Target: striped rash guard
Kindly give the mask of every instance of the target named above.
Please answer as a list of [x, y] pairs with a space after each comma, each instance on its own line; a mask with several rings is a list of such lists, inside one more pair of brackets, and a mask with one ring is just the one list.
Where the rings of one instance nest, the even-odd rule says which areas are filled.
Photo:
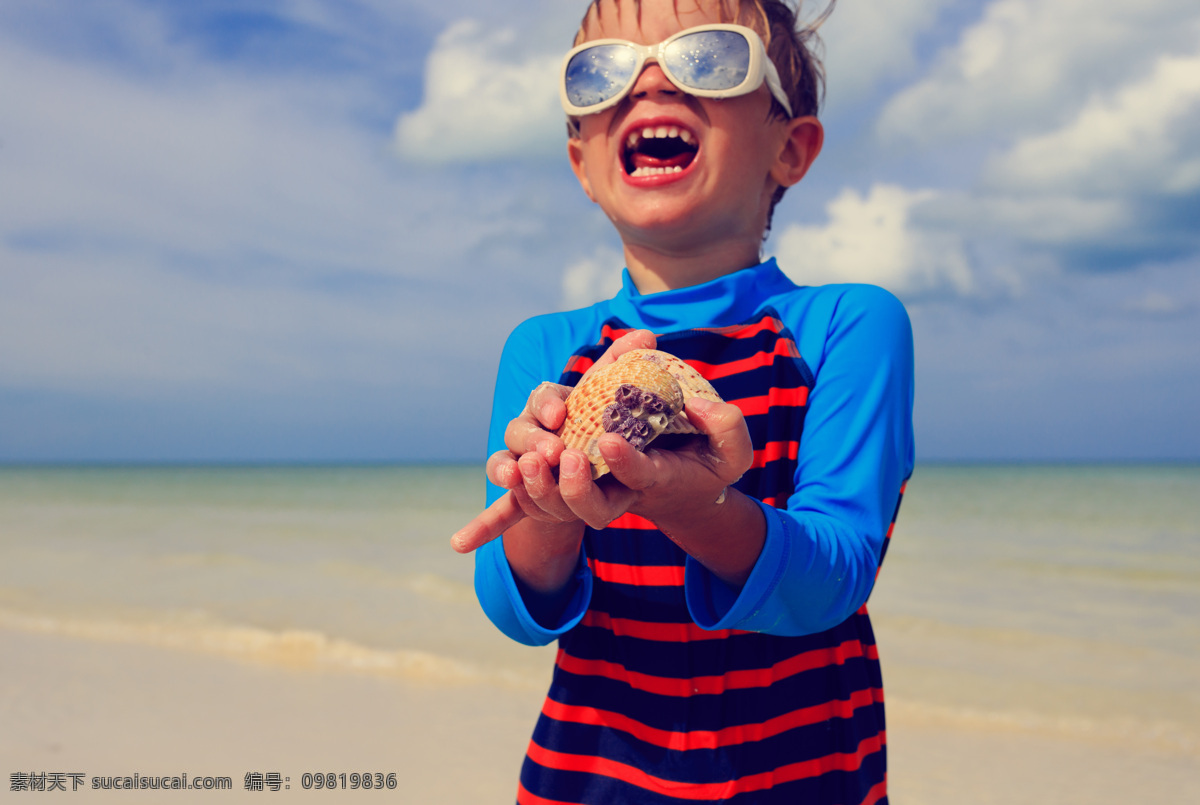
[[[656, 332], [659, 348], [683, 358], [744, 414], [755, 449], [753, 466], [735, 486], [761, 504], [767, 524], [766, 542], [748, 581], [741, 589], [732, 589], [687, 555], [646, 520], [628, 513], [603, 530], [587, 529], [565, 612], [543, 612], [513, 575], [500, 538], [476, 552], [476, 589], [484, 611], [505, 634], [528, 645], [559, 644], [553, 680], [529, 745], [518, 788], [518, 803], [818, 803], [858, 805], [887, 802], [883, 691], [877, 652], [866, 606], [914, 458], [912, 430], [913, 368], [911, 328], [902, 304], [880, 288], [860, 285], [797, 287], [770, 261], [701, 285], [641, 296], [625, 272], [623, 290], [613, 299], [582, 310], [533, 318], [515, 329], [503, 351], [490, 431], [490, 452], [502, 450], [505, 425], [522, 411], [531, 390], [544, 380], [573, 385], [616, 338], [634, 328]], [[489, 503], [504, 492], [489, 484]]]

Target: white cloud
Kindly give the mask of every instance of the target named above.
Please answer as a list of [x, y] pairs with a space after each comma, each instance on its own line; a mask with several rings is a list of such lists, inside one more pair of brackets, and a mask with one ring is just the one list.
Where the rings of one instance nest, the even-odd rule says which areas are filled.
[[1187, 56], [1163, 56], [1148, 77], [1130, 82], [1110, 94], [1094, 96], [1074, 119], [1059, 129], [1025, 138], [991, 164], [985, 175], [988, 186], [1009, 190], [1062, 192], [1070, 191], [1081, 195], [1147, 193], [1181, 194], [1200, 190], [1200, 86], [1200, 52]]
[[[122, 57], [18, 34], [20, 26], [0, 27], [0, 316], [0, 386], [122, 396], [167, 395], [202, 390], [254, 394], [284, 389], [369, 388], [398, 381], [428, 386], [451, 365], [481, 361], [480, 340], [498, 342], [515, 315], [508, 286], [484, 296], [478, 277], [501, 271], [518, 286], [537, 270], [530, 252], [557, 249], [553, 232], [570, 231], [539, 212], [562, 208], [545, 189], [559, 180], [528, 171], [515, 183], [509, 175], [400, 166], [388, 152], [389, 133], [363, 125], [359, 112], [385, 102], [368, 74], [256, 68], [233, 59], [214, 59], [172, 38], [172, 26], [151, 24], [118, 2], [107, 25], [140, 32], [121, 45]], [[470, 319], [472, 328], [443, 327], [448, 310]], [[414, 346], [440, 332], [438, 352]], [[49, 6], [43, 23], [64, 13]], [[556, 302], [556, 287], [543, 294]]]
[[1035, 195], [1001, 194], [978, 191], [974, 193], [946, 193], [931, 201], [923, 210], [925, 221], [945, 230], [955, 231], [965, 238], [980, 239], [1017, 237], [1021, 241], [1037, 245], [1062, 247], [1095, 241], [1128, 226], [1132, 219], [1130, 205], [1119, 199], [1101, 198], [1081, 198], [1065, 194], [1050, 193]]
[[165, 250], [196, 259], [229, 261], [233, 256], [254, 253], [297, 265], [335, 265], [373, 271], [395, 271], [395, 262], [383, 254], [397, 242], [387, 208], [397, 205], [382, 171], [386, 159], [369, 137], [352, 127], [335, 87], [283, 78], [264, 80], [214, 70], [196, 63], [178, 79], [123, 74], [100, 63], [60, 60], [9, 41], [0, 45], [0, 118], [4, 183], [20, 191], [0, 194], [0, 234], [19, 241], [30, 237], [106, 249]]
[[479, 21], [464, 20], [451, 25], [438, 39], [426, 65], [424, 100], [421, 107], [400, 117], [396, 125], [396, 141], [399, 152], [412, 159], [439, 162], [484, 160], [512, 156], [561, 156], [565, 150], [565, 119], [558, 100], [556, 80], [562, 53], [527, 52], [525, 39], [513, 28], [489, 30]]
[[972, 238], [1005, 237], [1077, 263], [1079, 267], [1126, 267], [1186, 253], [1197, 246], [1196, 228], [1187, 211], [1200, 186], [1200, 52], [1188, 56], [1161, 56], [1150, 73], [1093, 96], [1063, 125], [1026, 136], [986, 161], [979, 184], [970, 192], [948, 195], [931, 208], [929, 217]]
[[584, 307], [612, 297], [620, 290], [625, 259], [621, 253], [606, 247], [601, 247], [593, 254], [578, 260], [567, 267], [562, 278], [562, 308], [568, 310]]
[[1176, 316], [1192, 308], [1188, 302], [1161, 292], [1161, 291], [1148, 291], [1142, 296], [1129, 301], [1125, 305], [1126, 310], [1141, 315], [1153, 318]]
[[799, 284], [813, 285], [828, 283], [861, 282], [879, 285], [901, 296], [946, 291], [962, 294], [971, 292], [973, 284], [970, 268], [960, 242], [952, 235], [916, 227], [911, 219], [914, 208], [937, 198], [937, 192], [929, 190], [911, 191], [895, 185], [876, 184], [865, 197], [847, 187], [827, 205], [829, 223], [824, 226], [791, 225], [776, 237], [775, 250], [781, 267]]
[[921, 143], [939, 142], [964, 136], [1013, 137], [1061, 125], [1095, 95], [1147, 71], [1162, 54], [1191, 51], [1200, 32], [1200, 14], [1193, 0], [1143, 0], [1134, 4], [1125, 0], [996, 0], [988, 6], [982, 20], [965, 30], [956, 46], [945, 52], [927, 77], [895, 96], [880, 116], [878, 130], [886, 137], [900, 137]]
[[834, 107], [851, 102], [872, 90], [883, 80], [891, 80], [912, 70], [916, 64], [916, 38], [936, 21], [939, 13], [952, 0], [893, 0], [885, 3], [843, 3], [838, 5], [819, 32], [826, 46], [825, 56], [830, 104]]
[[922, 149], [949, 147], [959, 161], [968, 152], [983, 154], [973, 186], [963, 182], [960, 190], [946, 190], [922, 209], [922, 224], [970, 238], [973, 254], [992, 248], [1024, 250], [1016, 265], [1047, 259], [1065, 267], [1114, 269], [1177, 258], [1194, 250], [1199, 242], [1188, 212], [1200, 185], [1200, 11], [1182, 0], [1151, 0], [1133, 5], [1122, 0], [993, 0], [979, 22], [963, 30], [956, 45], [941, 55], [927, 76], [892, 99], [880, 114], [877, 130], [884, 138], [904, 138]]
[[[367, 386], [395, 379], [389, 367], [407, 338], [417, 338], [417, 329], [384, 311], [361, 305], [358, 300], [332, 297], [316, 289], [282, 285], [235, 285], [212, 278], [167, 271], [155, 260], [123, 256], [29, 254], [0, 249], [4, 270], [0, 277], [0, 368], [7, 384], [18, 387], [52, 388], [138, 396], [152, 390], [236, 389], [240, 393], [293, 388], [320, 374]], [[329, 339], [352, 347], [336, 365], [326, 365], [317, 344]]]

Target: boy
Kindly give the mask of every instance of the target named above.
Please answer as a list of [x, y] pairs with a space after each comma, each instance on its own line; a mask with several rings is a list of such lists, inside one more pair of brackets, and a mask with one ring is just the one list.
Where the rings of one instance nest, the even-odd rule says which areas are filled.
[[[881, 675], [865, 606], [913, 460], [911, 331], [903, 307], [885, 291], [867, 286], [797, 287], [758, 252], [781, 191], [799, 181], [820, 151], [823, 133], [815, 116], [820, 73], [782, 0], [593, 0], [564, 68], [561, 93], [569, 119], [569, 159], [584, 190], [607, 214], [622, 237], [627, 267], [620, 295], [588, 309], [534, 318], [516, 329], [505, 346], [496, 392], [488, 468], [490, 507], [452, 538], [457, 551], [476, 550], [476, 590], [487, 614], [504, 633], [528, 645], [560, 641], [553, 682], [529, 747], [518, 789], [520, 803], [886, 803], [885, 740]], [[633, 348], [656, 347], [687, 360], [713, 383], [726, 404], [688, 400], [687, 416], [708, 437], [671, 450], [650, 446], [643, 455], [614, 433], [599, 443], [612, 475], [592, 482], [587, 459], [552, 435], [565, 416], [564, 397], [587, 370]]]

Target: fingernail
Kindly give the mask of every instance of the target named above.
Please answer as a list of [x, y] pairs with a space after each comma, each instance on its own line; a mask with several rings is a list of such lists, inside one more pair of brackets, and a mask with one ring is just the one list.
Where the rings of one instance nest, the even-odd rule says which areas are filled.
[[529, 462], [519, 462], [518, 465], [522, 475], [527, 480], [531, 480], [536, 478], [538, 474], [537, 468], [535, 466], [531, 466]]
[[577, 475], [583, 470], [583, 461], [579, 455], [571, 453], [564, 453], [561, 458], [561, 471], [569, 475]]

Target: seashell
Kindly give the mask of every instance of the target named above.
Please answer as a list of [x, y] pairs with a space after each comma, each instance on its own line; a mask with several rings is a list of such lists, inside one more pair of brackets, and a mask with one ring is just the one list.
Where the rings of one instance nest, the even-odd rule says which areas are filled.
[[642, 450], [661, 433], [700, 433], [687, 420], [682, 410], [685, 400], [696, 395], [721, 402], [713, 387], [688, 365], [676, 357], [657, 350], [633, 350], [623, 355], [614, 363], [587, 375], [566, 399], [567, 414], [563, 426], [556, 432], [567, 447], [582, 450], [592, 463], [592, 476], [594, 480], [610, 472], [597, 446], [600, 436], [608, 432], [619, 433], [637, 449]]
[[[692, 367], [676, 356], [659, 350], [633, 350], [623, 355], [622, 359], [628, 358], [647, 361], [657, 364], [671, 374], [679, 385], [685, 401], [694, 397], [698, 397], [719, 403], [724, 401], [710, 383]], [[688, 419], [686, 413], [682, 412], [672, 419], [663, 433], [672, 434], [699, 434], [700, 432]]]

